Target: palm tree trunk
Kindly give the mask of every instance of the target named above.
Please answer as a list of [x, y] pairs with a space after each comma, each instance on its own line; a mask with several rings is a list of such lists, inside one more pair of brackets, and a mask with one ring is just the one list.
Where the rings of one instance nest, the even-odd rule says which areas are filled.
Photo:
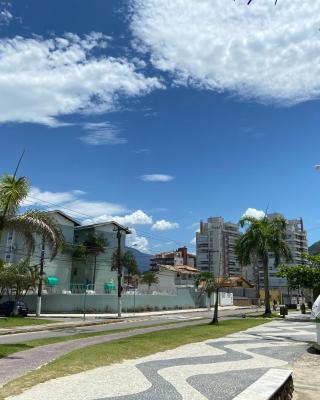
[[218, 313], [219, 297], [219, 288], [217, 288], [215, 292], [215, 298], [214, 313], [212, 321], [212, 324], [218, 324]]
[[264, 278], [264, 282], [265, 302], [265, 315], [270, 315], [271, 313], [270, 302], [269, 283], [269, 263], [268, 256], [267, 253], [263, 258], [263, 262]]
[[95, 286], [96, 274], [96, 260], [97, 256], [98, 255], [94, 254], [94, 261], [93, 272], [92, 283], [93, 287], [92, 285], [92, 290], [95, 290]]

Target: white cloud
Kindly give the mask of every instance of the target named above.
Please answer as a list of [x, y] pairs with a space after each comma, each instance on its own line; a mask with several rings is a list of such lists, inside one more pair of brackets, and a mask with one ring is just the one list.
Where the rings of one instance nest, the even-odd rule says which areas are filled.
[[99, 223], [112, 220], [117, 222], [122, 225], [126, 226], [137, 225], [148, 225], [152, 224], [152, 217], [149, 216], [141, 210], [137, 210], [128, 215], [120, 216], [113, 215], [112, 213], [107, 214], [97, 213], [98, 214], [95, 218], [83, 220], [83, 224], [88, 224]]
[[149, 175], [144, 175], [139, 178], [143, 180], [143, 181], [150, 182], [166, 182], [171, 181], [175, 178], [173, 176], [164, 174], [151, 174]]
[[196, 237], [194, 237], [190, 242], [191, 243], [189, 244], [196, 245]]
[[135, 44], [141, 51], [150, 52], [153, 65], [159, 69], [170, 72], [177, 84], [189, 85], [219, 91], [225, 91], [238, 94], [242, 97], [254, 99], [264, 102], [272, 102], [290, 104], [320, 98], [320, 51], [319, 28], [320, 1], [296, 0], [278, 1], [276, 8], [273, 1], [255, 1], [247, 7], [247, 1], [205, 0], [181, 0], [177, 1], [159, 0], [131, 0], [132, 10], [131, 28], [135, 37]]
[[126, 236], [126, 245], [130, 247], [133, 247], [140, 251], [144, 253], [150, 253], [148, 240], [143, 236], [139, 236], [134, 228], [130, 228], [130, 229], [132, 233], [131, 234]]
[[[142, 95], [162, 86], [157, 78], [149, 78], [136, 70], [136, 66], [125, 59], [106, 57], [105, 52], [108, 44], [109, 38], [99, 33], [92, 33], [82, 38], [75, 34], [68, 33], [63, 37], [47, 39], [41, 37], [25, 38], [20, 36], [0, 39], [0, 123], [9, 122], [28, 122], [45, 124], [51, 126], [59, 125], [58, 117], [78, 112], [87, 113], [96, 113], [110, 111], [116, 108], [120, 98]], [[94, 54], [96, 49], [100, 51], [98, 55]]]
[[23, 203], [23, 206], [43, 206], [52, 209], [60, 208], [67, 213], [74, 214], [79, 219], [83, 219], [87, 214], [94, 218], [106, 214], [111, 215], [115, 213], [124, 213], [128, 210], [123, 206], [119, 204], [102, 201], [92, 201], [78, 198], [83, 196], [86, 193], [80, 190], [75, 190], [63, 192], [57, 192], [43, 191], [36, 187], [31, 187], [29, 195]]
[[253, 217], [259, 219], [263, 218], [265, 216], [265, 212], [261, 210], [258, 210], [254, 208], [248, 208], [245, 213], [244, 213], [242, 217], [248, 216]]
[[0, 11], [0, 25], [9, 25], [13, 18], [13, 16], [9, 10], [5, 8]]
[[79, 138], [87, 144], [94, 145], [112, 145], [123, 144], [127, 143], [127, 139], [119, 136], [120, 132], [116, 127], [111, 124], [107, 122], [103, 122], [99, 123], [87, 123], [84, 125], [84, 129], [90, 132], [86, 135]]
[[164, 220], [159, 220], [154, 223], [151, 228], [153, 230], [157, 230], [161, 231], [175, 229], [179, 228], [179, 224], [177, 223], [172, 222], [162, 219]]
[[47, 203], [60, 204], [73, 200], [75, 200], [77, 196], [84, 194], [84, 192], [79, 190], [75, 190], [63, 192], [57, 192], [43, 191], [36, 187], [31, 187], [30, 191], [28, 196], [23, 203], [23, 205], [46, 205]]
[[62, 204], [67, 209], [73, 210], [82, 215], [85, 216], [87, 215], [91, 217], [98, 217], [105, 214], [110, 215], [114, 213], [123, 213], [127, 211], [125, 207], [119, 204], [102, 201], [94, 201], [75, 199], [77, 200]]

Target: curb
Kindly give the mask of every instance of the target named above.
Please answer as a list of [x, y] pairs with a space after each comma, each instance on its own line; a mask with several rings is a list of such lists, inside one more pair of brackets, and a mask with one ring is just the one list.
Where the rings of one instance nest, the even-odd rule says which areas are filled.
[[277, 398], [281, 395], [282, 391], [289, 392], [286, 397], [279, 397], [280, 398], [290, 399], [290, 395], [293, 391], [292, 375], [293, 371], [291, 370], [280, 369], [272, 368], [263, 375], [255, 382], [238, 395], [232, 400], [269, 400]]
[[86, 322], [81, 323], [65, 324], [59, 324], [41, 325], [28, 329], [16, 329], [0, 330], [0, 336], [15, 334], [24, 333], [28, 333], [45, 331], [49, 331], [58, 329], [71, 328], [90, 326], [102, 325], [106, 325], [117, 322], [122, 322], [125, 320], [123, 319], [113, 319], [115, 320], [105, 321], [92, 322], [84, 323]]

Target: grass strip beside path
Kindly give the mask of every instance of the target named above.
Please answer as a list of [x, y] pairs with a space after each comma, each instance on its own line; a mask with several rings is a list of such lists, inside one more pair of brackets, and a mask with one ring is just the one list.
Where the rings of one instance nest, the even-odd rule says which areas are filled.
[[0, 398], [3, 399], [8, 396], [20, 393], [24, 390], [40, 383], [56, 378], [85, 371], [99, 367], [108, 365], [130, 359], [135, 359], [159, 352], [172, 349], [182, 345], [206, 340], [219, 338], [233, 333], [260, 325], [269, 322], [267, 319], [234, 319], [221, 321], [218, 325], [202, 324], [178, 328], [171, 330], [164, 330], [130, 337], [96, 345], [89, 346], [69, 353], [38, 369], [28, 374], [5, 385], [0, 391]]
[[[175, 321], [163, 323], [154, 324], [139, 326], [134, 326], [126, 328], [112, 329], [107, 330], [88, 333], [81, 333], [70, 335], [38, 339], [16, 343], [8, 344], [0, 344], [0, 359], [21, 351], [28, 350], [41, 346], [69, 341], [86, 338], [111, 334], [150, 327], [165, 326], [174, 324], [185, 323], [189, 321], [181, 321]], [[195, 320], [200, 321], [208, 318], [202, 318]], [[191, 323], [196, 321], [194, 320], [190, 320]]]
[[56, 323], [56, 321], [39, 318], [19, 317], [1, 317], [0, 320], [0, 329], [5, 329], [15, 327], [26, 326], [30, 326], [48, 324]]

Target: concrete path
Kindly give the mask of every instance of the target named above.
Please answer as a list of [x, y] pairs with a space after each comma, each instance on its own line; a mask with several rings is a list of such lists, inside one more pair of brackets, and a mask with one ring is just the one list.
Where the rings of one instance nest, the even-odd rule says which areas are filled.
[[[304, 353], [310, 345], [308, 342], [315, 340], [315, 325], [311, 324], [278, 320], [241, 332], [218, 339], [195, 343], [135, 360], [128, 361], [49, 381], [31, 388], [20, 395], [7, 398], [11, 400], [49, 400], [57, 399], [80, 400], [101, 400], [105, 399], [122, 400], [201, 400], [210, 399], [231, 400], [244, 393], [249, 386], [258, 381], [271, 369], [291, 369], [292, 363]], [[264, 389], [262, 384], [261, 395]]]
[[96, 344], [109, 342], [118, 339], [161, 330], [172, 329], [189, 325], [199, 324], [198, 320], [169, 325], [165, 325], [156, 327], [148, 327], [129, 331], [90, 337], [82, 339], [70, 340], [70, 341], [41, 346], [32, 349], [19, 352], [7, 357], [0, 359], [0, 387], [12, 380], [16, 379], [37, 368], [67, 353], [77, 349]]
[[[137, 316], [131, 319], [126, 319], [123, 321], [118, 321], [111, 324], [104, 324], [91, 326], [77, 327], [67, 327], [63, 328], [46, 330], [39, 332], [30, 332], [0, 336], [0, 344], [9, 344], [38, 339], [48, 338], [52, 337], [71, 336], [80, 333], [85, 333], [98, 332], [116, 329], [120, 329], [130, 327], [139, 327], [170, 322], [185, 321], [202, 318], [212, 318], [213, 311], [202, 310], [201, 312], [179, 313], [172, 313], [163, 315]], [[225, 309], [221, 310], [219, 314], [221, 318], [238, 316], [242, 314], [260, 312], [256, 308], [250, 309], [239, 308], [235, 310]]]

